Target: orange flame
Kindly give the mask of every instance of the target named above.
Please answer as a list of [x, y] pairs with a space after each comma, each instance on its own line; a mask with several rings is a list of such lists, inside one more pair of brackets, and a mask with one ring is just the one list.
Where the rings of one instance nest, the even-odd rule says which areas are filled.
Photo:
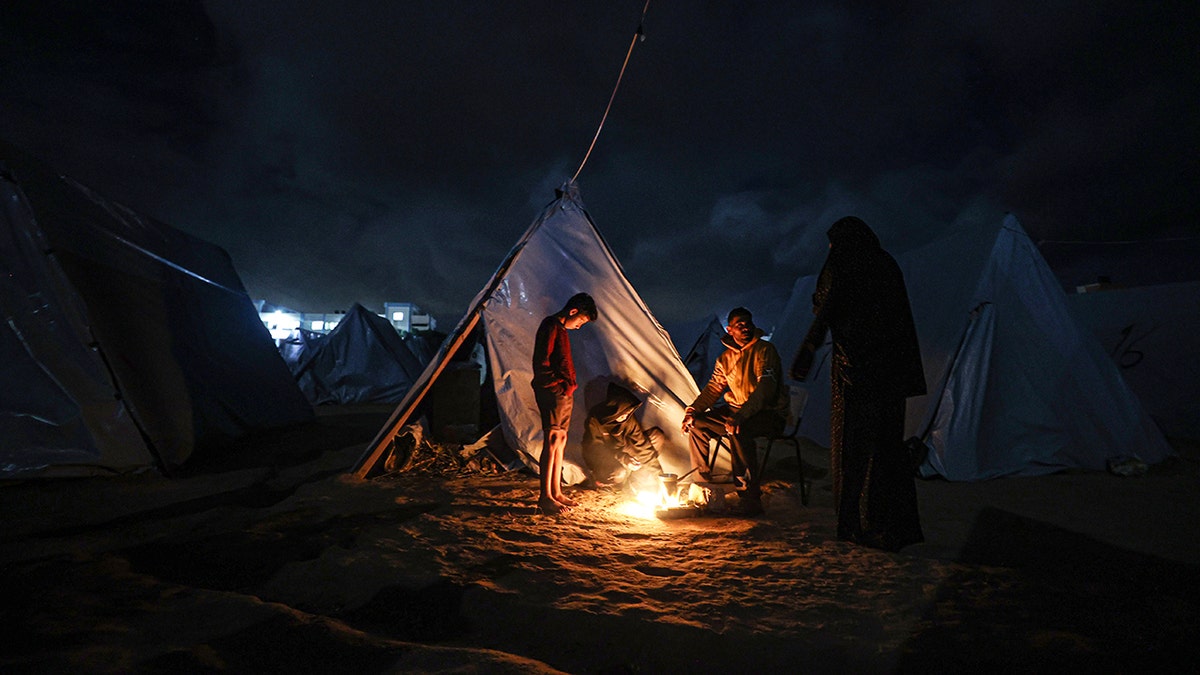
[[619, 511], [629, 516], [648, 519], [656, 519], [656, 510], [682, 506], [677, 489], [675, 494], [669, 494], [664, 486], [660, 484], [654, 488], [648, 489], [635, 489], [633, 498], [622, 503]]

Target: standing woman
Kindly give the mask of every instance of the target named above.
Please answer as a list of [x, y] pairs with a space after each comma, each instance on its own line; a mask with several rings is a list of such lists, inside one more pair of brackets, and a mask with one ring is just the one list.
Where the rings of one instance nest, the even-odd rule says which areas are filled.
[[839, 538], [864, 545], [894, 551], [923, 540], [917, 507], [914, 474], [903, 445], [906, 398], [926, 393], [917, 335], [903, 276], [894, 258], [881, 247], [878, 237], [861, 219], [852, 216], [840, 219], [828, 229], [829, 252], [813, 296], [815, 319], [790, 368], [791, 378], [802, 381], [807, 377], [816, 350], [822, 345], [827, 331], [832, 337], [831, 469]]

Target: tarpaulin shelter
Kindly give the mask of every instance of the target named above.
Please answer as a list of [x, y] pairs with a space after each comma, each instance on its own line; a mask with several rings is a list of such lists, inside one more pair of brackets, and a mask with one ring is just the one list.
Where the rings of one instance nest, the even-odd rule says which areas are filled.
[[224, 250], [112, 202], [11, 147], [0, 142], [0, 311], [3, 315], [0, 342], [0, 476], [77, 475], [180, 467], [192, 457], [254, 431], [278, 428], [310, 420], [314, 412], [296, 386]]
[[332, 331], [312, 345], [291, 367], [300, 389], [313, 405], [357, 403], [398, 403], [422, 371], [422, 366], [393, 325], [386, 319], [355, 303], [344, 315]]
[[580, 448], [586, 411], [603, 397], [609, 382], [618, 382], [636, 392], [645, 402], [640, 413], [644, 426], [661, 426], [670, 441], [661, 458], [666, 471], [685, 472], [690, 466], [685, 441], [678, 429], [685, 407], [699, 392], [668, 336], [630, 283], [585, 208], [574, 183], [567, 183], [557, 191], [557, 196], [532, 223], [470, 305], [460, 322], [354, 467], [355, 474], [364, 479], [381, 470], [391, 441], [406, 424], [416, 423], [417, 408], [456, 351], [478, 326], [482, 329], [504, 440], [535, 471], [543, 440], [531, 384], [535, 332], [543, 318], [560, 310], [567, 299], [579, 291], [593, 295], [599, 310], [599, 319], [570, 334], [578, 384], [563, 472], [566, 483], [578, 483], [585, 478]]
[[[920, 473], [955, 480], [976, 480], [1008, 475], [1038, 475], [1069, 468], [1104, 469], [1110, 459], [1134, 457], [1153, 464], [1172, 453], [1160, 432], [1092, 334], [1071, 316], [1062, 288], [1015, 217], [1008, 214], [998, 229], [979, 221], [958, 222], [952, 234], [896, 257], [905, 277], [918, 333], [929, 395], [908, 399], [906, 433], [921, 437], [929, 451]], [[810, 394], [807, 410], [799, 433], [827, 446], [829, 442], [829, 344], [818, 352], [807, 384]], [[798, 279], [783, 318], [773, 337], [785, 361], [789, 362], [812, 321], [811, 300], [816, 274]]]

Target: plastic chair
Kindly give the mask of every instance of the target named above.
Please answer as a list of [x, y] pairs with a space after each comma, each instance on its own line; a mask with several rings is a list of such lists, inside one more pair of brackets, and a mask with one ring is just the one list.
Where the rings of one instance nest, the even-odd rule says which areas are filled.
[[[789, 444], [793, 446], [796, 457], [801, 501], [802, 505], [807, 506], [809, 502], [810, 486], [805, 475], [800, 442], [796, 435], [803, 418], [803, 410], [807, 402], [807, 396], [800, 407], [799, 411], [791, 413], [782, 431], [774, 435], [756, 437], [756, 441], [760, 438], [764, 440], [766, 445], [762, 460], [759, 467], [759, 476], [764, 475], [773, 447], [776, 443]], [[713, 466], [718, 453], [723, 449], [732, 456], [731, 439], [728, 435], [716, 438], [708, 458], [708, 466]]]
[[789, 444], [793, 446], [797, 462], [799, 485], [802, 505], [808, 506], [810, 487], [805, 476], [800, 442], [796, 437], [802, 417], [797, 414], [785, 427], [780, 434], [766, 437], [766, 447], [760, 467], [760, 477], [764, 474], [773, 446], [777, 443]]

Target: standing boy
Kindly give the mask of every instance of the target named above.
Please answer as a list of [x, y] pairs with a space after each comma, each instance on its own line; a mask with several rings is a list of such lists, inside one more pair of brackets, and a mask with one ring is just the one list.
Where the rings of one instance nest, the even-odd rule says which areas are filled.
[[540, 488], [538, 507], [545, 514], [558, 514], [578, 504], [563, 494], [561, 486], [561, 471], [576, 386], [576, 377], [567, 330], [577, 329], [598, 317], [595, 301], [586, 293], [578, 293], [570, 298], [560, 311], [547, 317], [541, 322], [536, 335], [532, 363], [533, 374], [532, 385], [541, 418], [543, 445], [539, 460]]

